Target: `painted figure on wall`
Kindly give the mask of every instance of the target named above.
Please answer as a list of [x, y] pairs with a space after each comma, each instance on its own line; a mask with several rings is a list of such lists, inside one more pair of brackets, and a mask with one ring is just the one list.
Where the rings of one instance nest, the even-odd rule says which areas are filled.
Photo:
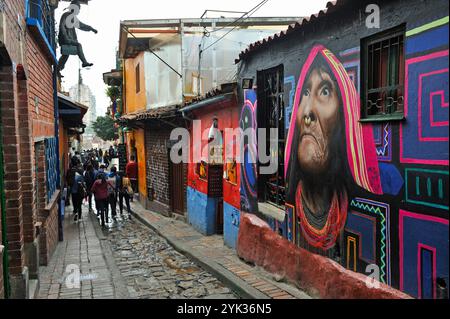
[[380, 178], [372, 127], [370, 124], [360, 125], [360, 103], [356, 88], [339, 60], [325, 47], [318, 45], [313, 48], [304, 65], [298, 82], [287, 142], [285, 162], [287, 186], [287, 202], [294, 205], [300, 228], [300, 233], [311, 246], [324, 250], [332, 248], [343, 229], [346, 221], [349, 197], [349, 190], [354, 184], [374, 194], [382, 194]]

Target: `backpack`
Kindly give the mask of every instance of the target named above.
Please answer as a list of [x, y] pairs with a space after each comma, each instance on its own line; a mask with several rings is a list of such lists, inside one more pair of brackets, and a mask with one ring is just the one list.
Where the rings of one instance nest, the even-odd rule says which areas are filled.
[[108, 196], [113, 195], [116, 193], [117, 183], [117, 177], [115, 176], [111, 177], [110, 176], [107, 180], [108, 184]]
[[86, 189], [84, 185], [84, 183], [80, 182], [78, 182], [78, 193], [82, 199], [83, 198], [84, 198], [88, 196], [87, 190]]

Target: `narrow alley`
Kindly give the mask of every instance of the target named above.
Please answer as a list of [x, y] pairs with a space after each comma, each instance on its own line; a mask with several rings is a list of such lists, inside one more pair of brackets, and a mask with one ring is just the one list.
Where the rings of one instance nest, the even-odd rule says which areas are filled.
[[86, 299], [164, 299], [163, 303], [204, 303], [244, 304], [247, 299], [259, 306], [276, 305], [279, 299], [300, 303], [306, 300], [352, 299], [449, 300], [450, 215], [449, 132], [449, 0], [195, 0], [150, 1], [146, 0], [0, 0], [0, 301]]
[[[191, 298], [235, 299], [239, 297], [212, 275], [175, 250], [161, 237], [135, 219], [129, 220], [127, 216], [122, 218], [118, 217], [116, 222], [107, 230], [102, 230], [94, 213], [86, 213], [80, 222], [73, 222], [70, 209], [65, 221], [65, 241], [59, 244], [48, 266], [41, 268], [39, 299], [125, 299], [132, 298], [153, 299], [168, 298], [172, 299]], [[78, 286], [68, 277], [74, 273], [74, 269], [80, 271], [80, 282]], [[83, 210], [88, 211], [87, 205]]]

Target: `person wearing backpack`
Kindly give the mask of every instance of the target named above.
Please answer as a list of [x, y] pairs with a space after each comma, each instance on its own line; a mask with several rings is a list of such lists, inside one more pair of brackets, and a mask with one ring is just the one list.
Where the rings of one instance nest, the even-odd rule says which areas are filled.
[[74, 220], [75, 222], [81, 219], [82, 213], [82, 204], [83, 200], [87, 195], [86, 187], [83, 176], [83, 172], [80, 168], [75, 171], [75, 173], [74, 180], [71, 188], [72, 202], [73, 206]]
[[97, 180], [94, 183], [91, 189], [91, 191], [94, 195], [97, 205], [97, 209], [100, 213], [101, 219], [101, 226], [104, 227], [106, 226], [105, 219], [107, 224], [109, 220], [108, 215], [108, 182], [106, 176], [104, 172], [98, 174]]
[[87, 163], [89, 164], [86, 167], [86, 172], [85, 170], [84, 177], [88, 193], [89, 212], [93, 213], [92, 204], [92, 199], [93, 195], [91, 191], [90, 191], [95, 181], [95, 178], [97, 173], [91, 163]]
[[114, 165], [111, 169], [111, 174], [110, 172], [107, 182], [108, 180], [108, 201], [111, 208], [111, 211], [113, 220], [116, 220], [116, 212], [117, 196], [119, 183], [118, 182], [119, 177], [117, 174], [117, 169]]

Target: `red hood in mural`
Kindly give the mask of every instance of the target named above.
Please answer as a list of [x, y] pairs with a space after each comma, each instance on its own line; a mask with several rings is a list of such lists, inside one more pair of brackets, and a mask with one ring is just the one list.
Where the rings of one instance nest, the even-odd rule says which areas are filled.
[[285, 175], [287, 183], [287, 203], [294, 204], [299, 221], [301, 234], [308, 244], [326, 251], [333, 247], [346, 222], [349, 188], [355, 184], [371, 193], [382, 194], [378, 164], [372, 126], [368, 124], [360, 125], [360, 99], [354, 85], [340, 61], [325, 47], [318, 45], [313, 48], [304, 65], [298, 82], [286, 147], [285, 160]]

